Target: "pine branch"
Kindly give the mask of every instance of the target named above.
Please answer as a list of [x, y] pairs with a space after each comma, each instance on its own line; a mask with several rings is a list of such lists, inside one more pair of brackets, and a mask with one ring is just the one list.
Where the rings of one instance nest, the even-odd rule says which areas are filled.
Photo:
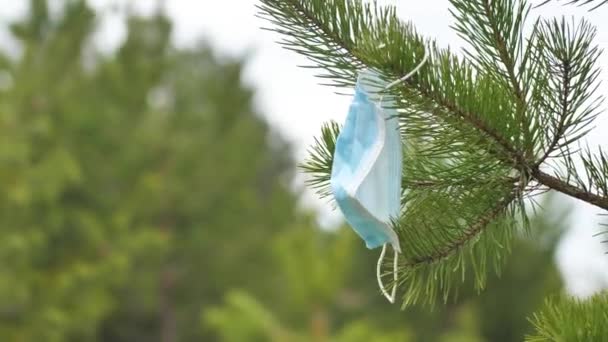
[[538, 105], [549, 115], [545, 118], [550, 121], [550, 134], [554, 137], [547, 136], [549, 143], [537, 164], [541, 164], [555, 152], [561, 151], [556, 157], [563, 157], [563, 150], [567, 145], [585, 135], [590, 129], [590, 125], [599, 113], [598, 109], [603, 99], [592, 95], [597, 91], [599, 70], [595, 65], [600, 51], [592, 45], [596, 32], [594, 28], [583, 20], [577, 26], [569, 25], [564, 19], [543, 22], [537, 31], [537, 39], [540, 46], [542, 62], [548, 72], [545, 81], [537, 99]]
[[[521, 156], [515, 155], [515, 159], [541, 184], [604, 209], [608, 210], [608, 193], [594, 193], [585, 188], [576, 186], [540, 171], [540, 165], [557, 149], [563, 149], [573, 141], [578, 140], [588, 132], [587, 128], [598, 114], [597, 110], [602, 102], [601, 96], [590, 100], [593, 93], [597, 90], [599, 70], [594, 66], [599, 54], [597, 48], [591, 46], [595, 35], [595, 29], [583, 21], [572, 31], [563, 18], [561, 22], [554, 20], [535, 27], [533, 38], [539, 40], [541, 55], [548, 70], [553, 71], [549, 76], [549, 86], [540, 98], [541, 108], [557, 117], [552, 128], [552, 137], [542, 156], [532, 165], [527, 165]], [[513, 0], [504, 0], [491, 3], [487, 0], [475, 1], [451, 0], [458, 11], [455, 15], [458, 23], [456, 29], [479, 53], [473, 57], [481, 68], [492, 70], [497, 61], [502, 62], [506, 70], [504, 76], [510, 83], [518, 104], [517, 111], [529, 107], [526, 103], [526, 98], [515, 73], [516, 56], [511, 54], [520, 50], [521, 38], [513, 34], [520, 31], [529, 9], [521, 1], [517, 7]], [[500, 141], [504, 149], [511, 152], [517, 148], [492, 134], [495, 140]], [[599, 184], [608, 177], [608, 173], [596, 172], [594, 180]], [[516, 20], [496, 20], [496, 15], [503, 15]], [[501, 29], [497, 22], [513, 23], [509, 27]], [[529, 127], [532, 120], [523, 119], [523, 128]], [[553, 94], [558, 94], [556, 103], [550, 103]], [[516, 8], [516, 14], [509, 13], [509, 8]], [[500, 75], [500, 70], [493, 70]], [[509, 36], [510, 40], [502, 37]]]
[[532, 117], [528, 111], [527, 99], [529, 90], [527, 85], [525, 89], [523, 84], [530, 84], [523, 77], [524, 66], [528, 66], [523, 60], [524, 56], [522, 30], [530, 9], [524, 2], [515, 0], [499, 0], [495, 1], [483, 0], [479, 1], [457, 0], [450, 0], [455, 9], [450, 11], [456, 20], [454, 28], [462, 38], [470, 44], [473, 50], [465, 50], [468, 57], [476, 63], [480, 72], [492, 75], [496, 81], [502, 84], [508, 91], [512, 92], [515, 105], [514, 115], [518, 120], [520, 136], [514, 142], [518, 151], [525, 147], [526, 158], [529, 159], [533, 153], [534, 147], [532, 143], [533, 135]]
[[[405, 188], [402, 203], [405, 208], [401, 217], [393, 223], [403, 251], [399, 266], [400, 281], [407, 284], [403, 300], [406, 305], [421, 300], [432, 303], [440, 292], [445, 298], [454, 286], [454, 274], [460, 271], [464, 276], [467, 260], [472, 264], [477, 287], [483, 289], [487, 258], [497, 265], [508, 250], [518, 213], [525, 228], [527, 221], [524, 200], [536, 183], [608, 210], [607, 163], [590, 161], [588, 177], [576, 174], [573, 181], [560, 175], [552, 176], [541, 170], [546, 159], [569, 157], [569, 146], [588, 131], [587, 127], [596, 115], [601, 99], [591, 97], [597, 87], [595, 62], [599, 51], [591, 43], [595, 31], [584, 22], [574, 29], [566, 23], [537, 21], [530, 37], [526, 41], [522, 33], [529, 8], [522, 0], [453, 0], [458, 31], [475, 49], [467, 51], [468, 59], [463, 60], [431, 43], [425, 44], [410, 24], [401, 23], [393, 7], [382, 8], [355, 0], [261, 0], [260, 15], [277, 26], [270, 29], [284, 35], [283, 45], [308, 57], [315, 67], [324, 71], [320, 76], [338, 87], [352, 87], [361, 67], [373, 68], [388, 82], [409, 72], [420, 62], [423, 47], [430, 57], [428, 63], [413, 77], [388, 91], [399, 113], [405, 147], [403, 181]], [[323, 127], [322, 137], [316, 140], [309, 161], [302, 167], [313, 175], [309, 184], [327, 197], [334, 148], [339, 127], [334, 123]]]
[[333, 161], [333, 152], [335, 148], [336, 141], [340, 128], [338, 124], [332, 121], [322, 126], [320, 139], [315, 137], [314, 145], [309, 150], [309, 159], [304, 163], [300, 165], [300, 168], [312, 176], [305, 183], [316, 190], [321, 198], [325, 198], [333, 195], [329, 186], [330, 176], [330, 172]]
[[[595, 5], [589, 10], [592, 11], [606, 4], [608, 4], [608, 0], [567, 0], [569, 1], [565, 4], [571, 5], [569, 4], [575, 4], [579, 6], [583, 6], [591, 4]], [[544, 5], [552, 1], [553, 0], [546, 0], [536, 6], [537, 7], [543, 6]]]
[[571, 90], [570, 86], [571, 78], [571, 67], [569, 62], [564, 60], [565, 61], [561, 61], [560, 71], [563, 72], [562, 79], [562, 86], [563, 90], [561, 93], [561, 109], [558, 123], [555, 130], [553, 138], [550, 143], [543, 155], [539, 159], [539, 163], [543, 163], [558, 146], [559, 141], [562, 136], [564, 132], [566, 118], [568, 113], [568, 109], [570, 105], [569, 99]]
[[505, 212], [516, 197], [516, 193], [511, 193], [480, 216], [476, 222], [464, 229], [460, 237], [452, 241], [441, 249], [430, 255], [428, 255], [422, 258], [415, 258], [409, 261], [404, 267], [416, 267], [423, 264], [435, 263], [449, 256], [464, 246], [468, 242], [479, 234], [491, 223], [498, 217]]
[[573, 341], [604, 341], [608, 333], [608, 325], [604, 324], [608, 321], [608, 293], [604, 292], [583, 300], [564, 296], [547, 300], [540, 311], [535, 313], [530, 320], [536, 330], [534, 335], [526, 336], [526, 342]]

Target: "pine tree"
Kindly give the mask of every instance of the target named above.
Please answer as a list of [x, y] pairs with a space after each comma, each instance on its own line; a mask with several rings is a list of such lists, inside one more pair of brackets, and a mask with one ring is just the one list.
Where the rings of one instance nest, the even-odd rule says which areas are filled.
[[242, 61], [217, 59], [206, 45], [181, 50], [171, 46], [171, 21], [161, 12], [148, 17], [127, 16], [127, 37], [114, 54], [98, 54], [92, 41], [97, 15], [84, 1], [58, 1], [60, 11], [50, 14], [46, 0], [31, 0], [29, 13], [10, 28], [23, 50], [13, 58], [0, 53], [0, 75], [11, 80], [7, 87], [0, 87], [0, 262], [0, 341], [213, 341], [213, 337], [200, 326], [201, 312], [220, 302], [226, 289], [239, 283], [256, 296], [267, 296], [275, 290], [267, 240], [296, 218], [296, 197], [282, 182], [293, 169], [288, 145], [270, 129], [252, 105], [253, 91], [242, 85]]
[[[90, 104], [72, 102], [76, 88], [85, 92], [92, 89], [82, 64], [84, 47], [94, 24], [94, 13], [82, 2], [72, 2], [57, 16], [51, 16], [45, 0], [32, 0], [30, 14], [10, 28], [24, 51], [19, 58], [3, 58], [2, 69], [12, 81], [0, 94], [0, 172], [2, 190], [0, 196], [0, 248], [3, 267], [0, 272], [2, 304], [0, 322], [0, 339], [8, 341], [50, 341], [89, 340], [94, 335], [97, 324], [111, 309], [113, 302], [111, 290], [122, 283], [129, 269], [128, 260], [135, 253], [130, 242], [155, 243], [137, 231], [127, 232], [115, 218], [106, 201], [113, 190], [107, 183], [95, 189], [91, 187], [93, 165], [104, 165], [98, 154], [90, 154], [88, 142], [98, 141], [100, 134], [90, 125], [96, 121], [82, 114], [91, 111]], [[105, 170], [101, 166], [95, 174], [101, 178]]]
[[[403, 305], [434, 302], [439, 297], [447, 299], [470, 272], [478, 289], [484, 288], [488, 269], [500, 266], [508, 253], [515, 232], [530, 230], [528, 211], [538, 191], [553, 190], [608, 211], [608, 155], [600, 148], [578, 148], [578, 142], [591, 130], [593, 121], [600, 113], [603, 96], [597, 93], [599, 70], [596, 64], [600, 52], [594, 41], [596, 29], [584, 20], [577, 22], [564, 18], [532, 18], [532, 5], [524, 0], [450, 0], [451, 12], [455, 19], [454, 29], [468, 44], [462, 57], [418, 33], [413, 24], [400, 21], [394, 8], [352, 0], [260, 0], [258, 15], [271, 23], [270, 29], [283, 35], [283, 46], [310, 58], [312, 67], [319, 69], [325, 85], [351, 90], [362, 68], [375, 69], [387, 83], [401, 78], [417, 66], [426, 54], [430, 60], [412, 77], [385, 91], [396, 102], [404, 147], [402, 214], [393, 224], [403, 251], [399, 258], [398, 271]], [[331, 122], [324, 126], [310, 157], [303, 167], [311, 176], [310, 185], [323, 196], [330, 195], [329, 182], [335, 142], [341, 126]]]

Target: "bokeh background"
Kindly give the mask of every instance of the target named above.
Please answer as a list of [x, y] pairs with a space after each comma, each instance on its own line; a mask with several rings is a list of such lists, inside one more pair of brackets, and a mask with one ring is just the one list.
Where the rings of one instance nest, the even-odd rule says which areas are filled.
[[[608, 286], [608, 262], [599, 238], [592, 238], [601, 220], [593, 209], [554, 195], [537, 198], [544, 209], [533, 218], [531, 236], [520, 236], [500, 276], [491, 274], [487, 289], [478, 295], [467, 280], [456, 298], [433, 308], [401, 308], [387, 303], [377, 288], [374, 269], [378, 251], [368, 251], [327, 202], [319, 201], [302, 185], [305, 179], [296, 166], [324, 120], [343, 120], [350, 99], [318, 85], [310, 70], [295, 67], [307, 61], [277, 47], [274, 34], [257, 29], [265, 24], [255, 17], [255, 0], [208, 1], [14, 0], [0, 6], [0, 341], [135, 341], [338, 341], [349, 342], [418, 341], [520, 341], [531, 328], [526, 319], [547, 296], [564, 292], [585, 296]], [[431, 0], [424, 2], [398, 1], [404, 20], [413, 20], [421, 32], [457, 49], [463, 45], [450, 29], [447, 1]], [[606, 9], [587, 14], [583, 9], [549, 6], [534, 14], [583, 14], [600, 27], [598, 43], [607, 47]], [[606, 143], [606, 119], [600, 119], [588, 143]]]

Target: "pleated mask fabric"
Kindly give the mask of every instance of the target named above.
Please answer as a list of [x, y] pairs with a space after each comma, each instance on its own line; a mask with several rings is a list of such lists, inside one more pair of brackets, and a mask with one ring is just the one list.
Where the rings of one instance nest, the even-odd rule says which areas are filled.
[[374, 249], [390, 242], [396, 252], [401, 252], [398, 238], [390, 224], [390, 220], [399, 218], [400, 208], [402, 161], [402, 146], [396, 109], [389, 102], [383, 101], [380, 92], [387, 86], [376, 72], [367, 69], [360, 72], [355, 89], [355, 93], [344, 125], [336, 141], [331, 177], [331, 187], [336, 201], [346, 220], [353, 229], [365, 242], [367, 248]]

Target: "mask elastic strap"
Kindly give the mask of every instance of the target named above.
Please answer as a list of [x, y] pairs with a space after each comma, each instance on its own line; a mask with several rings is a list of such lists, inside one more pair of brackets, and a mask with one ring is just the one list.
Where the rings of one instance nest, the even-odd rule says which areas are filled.
[[422, 60], [414, 69], [404, 76], [386, 85], [385, 89], [388, 89], [401, 82], [404, 82], [418, 72], [421, 67], [427, 62], [428, 56], [426, 49]]
[[[404, 76], [392, 82], [385, 86], [384, 90], [386, 90], [400, 83], [405, 81], [411, 77], [419, 71], [424, 65], [427, 62], [428, 58], [428, 54], [426, 50], [425, 49], [422, 61], [417, 65], [414, 69]], [[381, 95], [379, 103], [382, 104], [382, 99], [383, 101], [384, 94]]]
[[390, 296], [384, 285], [381, 278], [381, 268], [384, 257], [386, 252], [386, 248], [387, 244], [385, 243], [383, 246], [382, 250], [377, 263], [377, 280], [380, 288], [383, 294], [387, 299], [390, 303], [394, 303], [396, 295], [397, 285], [397, 281], [398, 253], [394, 250], [393, 276], [394, 281]]
[[[386, 248], [387, 244], [385, 243], [383, 247], [377, 263], [377, 278], [378, 284], [383, 294], [387, 299], [390, 303], [394, 303], [396, 295], [398, 275], [397, 276], [398, 260], [398, 252], [394, 249], [393, 276], [393, 281], [394, 281], [390, 296], [384, 285], [381, 278], [381, 268], [384, 257], [386, 252]], [[384, 91], [400, 83], [405, 81], [411, 77], [419, 71], [422, 66], [427, 62], [428, 56], [426, 49], [422, 60], [414, 69], [404, 76], [392, 82], [385, 86]], [[380, 103], [382, 103], [383, 98], [384, 94], [380, 98]]]

